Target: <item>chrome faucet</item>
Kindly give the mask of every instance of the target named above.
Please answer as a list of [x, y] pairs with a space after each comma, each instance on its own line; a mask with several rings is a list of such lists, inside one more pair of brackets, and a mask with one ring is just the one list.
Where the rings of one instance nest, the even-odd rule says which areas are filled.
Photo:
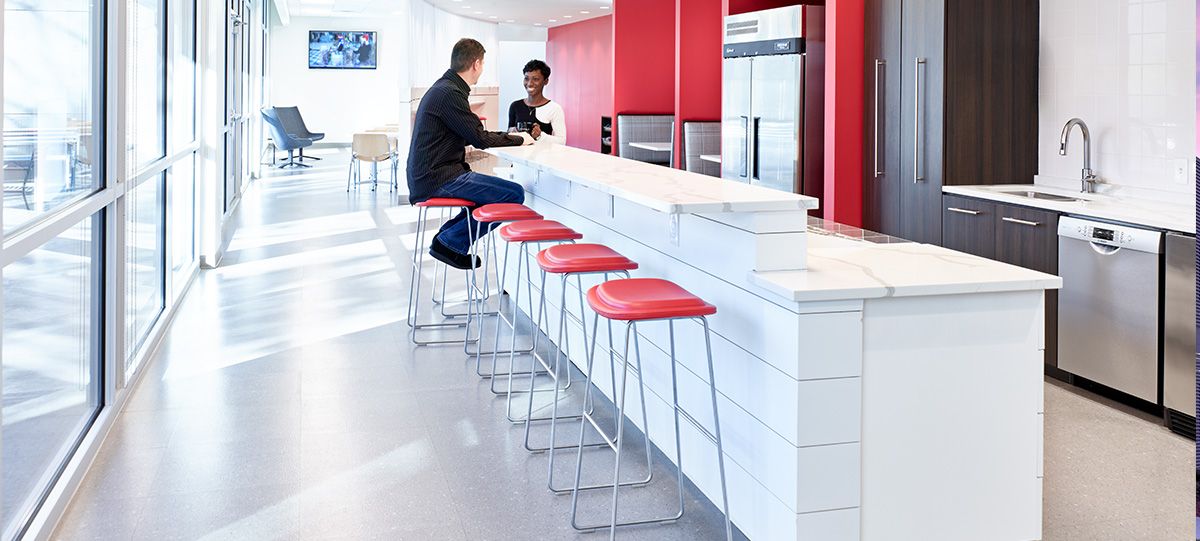
[[1066, 156], [1071, 131], [1073, 126], [1078, 126], [1082, 134], [1084, 141], [1084, 167], [1081, 173], [1081, 193], [1094, 193], [1098, 179], [1091, 167], [1091, 151], [1090, 132], [1085, 122], [1078, 118], [1072, 118], [1067, 122], [1062, 131], [1060, 138], [1059, 156]]

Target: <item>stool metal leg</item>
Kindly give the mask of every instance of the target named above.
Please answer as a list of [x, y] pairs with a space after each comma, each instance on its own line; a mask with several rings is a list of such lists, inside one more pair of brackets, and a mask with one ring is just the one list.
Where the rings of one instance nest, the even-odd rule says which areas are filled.
[[[593, 364], [595, 345], [598, 338], [598, 313], [593, 320], [592, 342], [589, 348], [585, 322], [581, 321], [585, 353], [587, 357], [584, 391], [584, 403], [581, 411], [589, 415], [593, 414], [593, 407], [591, 399], [591, 382], [589, 377]], [[547, 488], [553, 493], [563, 494], [576, 490], [588, 490], [612, 488], [610, 484], [605, 483], [576, 487], [568, 486], [559, 488], [554, 485], [554, 477], [555, 449], [574, 449], [576, 445], [560, 446], [549, 449]], [[651, 455], [650, 442], [646, 438], [645, 443], [647, 471], [645, 479], [624, 482], [619, 485], [629, 487], [646, 485], [652, 480]], [[615, 353], [612, 347], [611, 320], [607, 320], [609, 332], [610, 375], [614, 392], [616, 388], [615, 377]], [[552, 443], [556, 441], [556, 419], [567, 420], [581, 418], [581, 415], [557, 418], [557, 396], [551, 422], [550, 439]], [[585, 312], [584, 291], [581, 272], [576, 274], [581, 320]], [[585, 446], [586, 447], [598, 447], [608, 444], [608, 437], [602, 442]], [[613, 273], [629, 277], [627, 270]], [[526, 429], [526, 445], [528, 449], [528, 423]], [[605, 271], [603, 278], [606, 282], [610, 273]], [[568, 358], [567, 369], [571, 366]]]
[[[703, 325], [708, 365], [708, 372], [714, 420], [715, 441], [719, 462], [719, 472], [721, 488], [723, 510], [725, 517], [726, 537], [727, 541], [732, 541], [733, 538], [726, 479], [725, 456], [723, 452], [723, 448], [718, 410], [717, 393], [715, 389], [715, 380], [709, 324], [707, 318], [701, 316], [700, 320]], [[674, 356], [671, 363], [674, 371]]]
[[[420, 296], [422, 277], [420, 272], [423, 267], [425, 239], [428, 233], [428, 228], [426, 222], [428, 218], [428, 207], [419, 207], [417, 236], [414, 248], [413, 267], [411, 275], [408, 314], [408, 324], [410, 328], [410, 338], [413, 343], [419, 346], [450, 344], [457, 344], [462, 340], [421, 340], [417, 338], [418, 331], [430, 329], [465, 328], [465, 322], [418, 323]], [[435, 263], [435, 280], [437, 271]]]

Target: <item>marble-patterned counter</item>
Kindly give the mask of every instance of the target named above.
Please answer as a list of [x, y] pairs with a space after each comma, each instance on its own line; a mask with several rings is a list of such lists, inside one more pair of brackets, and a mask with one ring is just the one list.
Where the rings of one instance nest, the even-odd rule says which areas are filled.
[[[1112, 194], [1080, 193], [1078, 189], [1072, 190], [1052, 186], [1032, 185], [983, 185], [943, 186], [943, 193], [984, 199], [1005, 203], [1045, 209], [1065, 214], [1096, 218], [1186, 233], [1195, 233], [1195, 206], [1190, 199], [1174, 202], [1152, 200]], [[1055, 201], [1025, 197], [1005, 192], [1024, 188], [1077, 199], [1077, 201]]]
[[[1042, 391], [1044, 289], [1060, 287], [1059, 278], [927, 245], [903, 242], [834, 224], [809, 221], [805, 198], [564, 147], [539, 146], [489, 151], [515, 164], [501, 173], [526, 187], [528, 206], [583, 233], [585, 242], [603, 243], [641, 264], [634, 276], [668, 278], [718, 307], [710, 322], [733, 522], [751, 539], [827, 541], [977, 539], [1024, 541], [1041, 538]], [[676, 461], [666, 325], [639, 325], [643, 372], [630, 370], [629, 381], [645, 381], [649, 436], [667, 457]], [[711, 430], [703, 339], [699, 324], [679, 323], [675, 329], [681, 406]], [[715, 446], [686, 423], [682, 425], [684, 473], [712, 500], [719, 503]], [[581, 320], [576, 285], [567, 283], [566, 353], [578, 367], [584, 364]], [[557, 333], [562, 282], [547, 280], [547, 332]], [[602, 392], [613, 397], [607, 376], [594, 381]], [[605, 325], [595, 339], [607, 342]], [[599, 277], [588, 277], [582, 285], [589, 288]], [[640, 411], [628, 418], [640, 426]]]

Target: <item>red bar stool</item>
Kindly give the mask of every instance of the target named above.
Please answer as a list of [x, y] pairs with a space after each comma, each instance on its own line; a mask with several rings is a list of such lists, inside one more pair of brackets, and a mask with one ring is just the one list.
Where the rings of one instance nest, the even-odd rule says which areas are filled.
[[[498, 258], [495, 244], [491, 236], [484, 236], [483, 229], [486, 224], [488, 232], [504, 223], [531, 220], [541, 220], [542, 216], [525, 205], [512, 203], [494, 203], [475, 208], [472, 212], [473, 238], [478, 239], [471, 247], [471, 257], [478, 257], [481, 244], [485, 243], [483, 262], [484, 276], [482, 289], [478, 284], [477, 273], [471, 272], [468, 282], [468, 295], [467, 328], [463, 343], [464, 353], [471, 357], [476, 357], [477, 373], [482, 377], [491, 377], [491, 375], [480, 373], [480, 356], [492, 353], [482, 351], [478, 346], [479, 338], [471, 338], [471, 322], [476, 321], [479, 337], [482, 335], [483, 317], [497, 315], [501, 311], [486, 312], [482, 306], [491, 296], [490, 271]], [[504, 268], [498, 271], [500, 282], [497, 288], [497, 294], [503, 288], [507, 266], [508, 255], [506, 250], [504, 262]], [[470, 347], [473, 343], [478, 345], [473, 352]]]
[[[500, 237], [506, 241], [505, 251], [506, 273], [509, 248], [514, 243], [518, 245], [519, 255], [516, 264], [516, 282], [508, 318], [501, 312], [496, 325], [491, 355], [492, 359], [490, 389], [495, 394], [502, 394], [501, 390], [497, 389], [495, 382], [498, 377], [508, 377], [507, 395], [512, 396], [512, 378], [518, 375], [537, 374], [536, 364], [526, 371], [515, 371], [515, 357], [517, 353], [531, 353], [540, 364], [547, 365], [536, 352], [540, 327], [544, 317], [544, 294], [532, 333], [530, 347], [526, 350], [516, 350], [516, 320], [522, 285], [522, 271], [524, 271], [528, 313], [533, 318], [532, 277], [530, 271], [528, 246], [532, 244], [573, 242], [583, 237], [579, 233], [557, 221], [547, 220], [528, 220], [508, 224], [499, 230]], [[511, 331], [511, 341], [508, 349], [504, 351], [498, 349], [501, 323], [506, 323]], [[497, 372], [497, 361], [499, 353], [507, 353], [509, 357], [509, 368], [507, 372]], [[513, 418], [510, 406], [506, 411], [506, 417], [513, 423], [522, 421]], [[479, 356], [477, 356], [477, 373], [483, 375], [480, 366]]]
[[[414, 205], [418, 210], [416, 239], [413, 254], [407, 320], [410, 331], [410, 339], [417, 345], [427, 345], [451, 343], [457, 343], [457, 340], [423, 340], [418, 338], [417, 331], [426, 330], [466, 327], [467, 322], [457, 321], [445, 321], [438, 323], [418, 323], [421, 282], [421, 273], [425, 252], [425, 239], [427, 232], [427, 220], [430, 209], [438, 209], [444, 213], [450, 210], [459, 209], [467, 211], [476, 206], [474, 202], [468, 200], [455, 198], [431, 198]], [[466, 314], [447, 314], [444, 307], [445, 279], [443, 279], [443, 296], [440, 302], [436, 297], [438, 268], [447, 266], [435, 260], [433, 292], [433, 304], [443, 306], [441, 310], [444, 320], [448, 320], [460, 317]], [[468, 282], [472, 273], [467, 270]], [[447, 267], [444, 272], [447, 278], [449, 272]]]
[[[680, 415], [716, 444], [719, 463], [719, 470], [727, 539], [732, 541], [732, 527], [729, 515], [724, 458], [714, 374], [708, 317], [716, 312], [716, 308], [670, 281], [650, 278], [635, 278], [609, 281], [589, 289], [587, 296], [589, 304], [596, 314], [593, 327], [594, 337], [599, 317], [626, 322], [623, 362], [620, 392], [614, 387], [617, 410], [617, 429], [615, 438], [610, 438], [585, 409], [582, 416], [574, 486], [572, 493], [572, 525], [576, 530], [591, 531], [602, 528], [610, 528], [610, 539], [615, 539], [616, 527], [677, 520], [682, 517], [684, 510], [683, 480], [680, 429]], [[671, 365], [675, 442], [678, 471], [679, 509], [673, 516], [618, 522], [618, 500], [624, 423], [625, 395], [628, 371], [629, 339], [633, 336], [639, 396], [643, 413], [643, 430], [648, 440], [649, 432], [645, 412], [645, 390], [636, 328], [638, 323], [667, 320], [669, 328], [669, 350]], [[674, 331], [675, 320], [698, 320], [704, 328], [711, 402], [714, 420], [714, 433], [708, 430], [679, 406]], [[579, 525], [577, 513], [582, 466], [584, 434], [588, 423], [598, 432], [615, 454], [611, 519], [609, 524]], [[587, 385], [591, 385], [593, 354], [588, 354]]]
[[[586, 329], [583, 276], [600, 274], [605, 282], [613, 274], [629, 277], [629, 272], [638, 268], [638, 264], [606, 246], [595, 244], [564, 244], [542, 250], [537, 256], [537, 262], [542, 271], [541, 288], [544, 293], [548, 273], [560, 275], [560, 316], [556, 344], [563, 344], [566, 321], [571, 316], [566, 307], [567, 284], [572, 276], [576, 279], [579, 302], [579, 321], [582, 331], [584, 351], [590, 351]], [[556, 372], [562, 370], [560, 363], [560, 354], [563, 348], [556, 348], [554, 371], [543, 365], [556, 382], [553, 388], [552, 412], [549, 418], [533, 418], [533, 392], [529, 393], [527, 408], [524, 441], [525, 448], [532, 452], [549, 452], [547, 488], [551, 491], [560, 495], [575, 490], [572, 486], [556, 487], [554, 483], [554, 465], [556, 450], [576, 448], [576, 445], [556, 445], [556, 429], [558, 420], [580, 419], [584, 412], [591, 414], [591, 388], [586, 385], [581, 415], [558, 416], [559, 391]], [[549, 445], [536, 447], [530, 445], [530, 433], [531, 421], [548, 420], [550, 424]], [[610, 379], [615, 390], [615, 354], [611, 340], [611, 320], [609, 326]], [[652, 472], [648, 467], [646, 479], [624, 482], [619, 486], [640, 486], [650, 483]], [[579, 491], [613, 487], [611, 483], [579, 487]], [[651, 463], [651, 443], [646, 439], [646, 452], [647, 464]], [[581, 440], [582, 447], [605, 446], [607, 442], [583, 445]], [[530, 389], [534, 387], [534, 376], [530, 375]], [[545, 308], [545, 294], [541, 308]], [[594, 329], [592, 340], [597, 337]], [[568, 363], [566, 370], [571, 370]]]

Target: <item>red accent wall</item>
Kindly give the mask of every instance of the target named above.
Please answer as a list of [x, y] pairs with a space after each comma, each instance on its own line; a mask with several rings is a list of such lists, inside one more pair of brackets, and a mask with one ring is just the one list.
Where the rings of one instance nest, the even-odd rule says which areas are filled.
[[721, 120], [722, 76], [722, 40], [723, 0], [675, 0], [675, 84], [674, 109], [677, 118], [675, 142], [675, 167], [682, 167], [682, 123], [688, 121], [717, 121]]
[[[617, 114], [673, 114], [675, 100], [675, 0], [615, 0], [613, 4], [613, 69], [613, 111]], [[614, 149], [616, 144], [614, 127]]]
[[822, 0], [811, 0], [807, 1], [793, 0], [724, 0], [726, 5], [725, 14], [737, 14], [763, 10], [793, 5], [824, 5], [827, 3]]
[[825, 157], [824, 218], [848, 225], [862, 226], [863, 190], [862, 166], [863, 160], [864, 0], [837, 0], [828, 3], [826, 9], [826, 28]]
[[562, 105], [566, 116], [568, 145], [598, 152], [600, 151], [600, 116], [612, 116], [613, 92], [613, 72], [610, 68], [613, 64], [613, 16], [610, 15], [548, 29], [547, 60], [552, 69], [551, 83], [547, 90], [547, 95]]

